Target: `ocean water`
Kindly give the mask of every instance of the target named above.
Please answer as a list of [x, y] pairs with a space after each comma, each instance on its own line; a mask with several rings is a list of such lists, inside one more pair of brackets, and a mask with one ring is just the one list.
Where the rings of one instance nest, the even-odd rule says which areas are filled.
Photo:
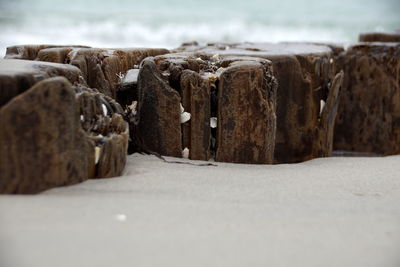
[[0, 55], [4, 55], [6, 46], [31, 43], [78, 44], [105, 47], [159, 47], [174, 48], [184, 42], [196, 40], [201, 43], [224, 41], [228, 42], [245, 41], [313, 41], [346, 42], [356, 41], [359, 32], [372, 31], [388, 31], [400, 29], [400, 0], [336, 0], [332, 1], [312, 0], [180, 0], [149, 0], [143, 1], [127, 0], [21, 0], [0, 0]]

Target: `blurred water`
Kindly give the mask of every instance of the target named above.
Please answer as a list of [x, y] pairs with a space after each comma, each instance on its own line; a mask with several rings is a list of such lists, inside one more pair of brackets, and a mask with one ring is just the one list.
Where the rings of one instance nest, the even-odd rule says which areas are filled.
[[175, 47], [186, 41], [196, 40], [202, 43], [221, 41], [316, 41], [343, 42], [356, 41], [359, 32], [377, 30], [394, 30], [400, 28], [400, 0], [337, 0], [333, 1], [301, 0], [246, 0], [213, 0], [148, 0], [144, 1], [128, 0], [34, 0], [0, 0], [0, 54], [4, 54], [5, 47], [14, 44], [34, 43], [79, 44], [107, 47]]

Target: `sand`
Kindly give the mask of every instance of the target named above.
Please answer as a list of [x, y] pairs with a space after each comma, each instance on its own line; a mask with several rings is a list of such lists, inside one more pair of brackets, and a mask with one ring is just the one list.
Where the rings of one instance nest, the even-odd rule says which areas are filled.
[[123, 177], [88, 181], [78, 185], [54, 189], [35, 196], [0, 196], [0, 267], [35, 266], [45, 267], [70, 266], [297, 266], [363, 266], [400, 267], [400, 156], [355, 158], [343, 157], [318, 159], [298, 164], [284, 165], [248, 165], [216, 163], [217, 167], [166, 163], [153, 156], [133, 155], [128, 158], [128, 165]]

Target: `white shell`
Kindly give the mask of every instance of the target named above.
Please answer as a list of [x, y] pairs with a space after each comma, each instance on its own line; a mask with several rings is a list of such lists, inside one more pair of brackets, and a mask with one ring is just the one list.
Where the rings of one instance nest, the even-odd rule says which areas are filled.
[[84, 116], [82, 115], [80, 115], [80, 119], [83, 123], [84, 119]]
[[210, 127], [213, 128], [217, 128], [217, 117], [211, 117], [210, 120]]
[[320, 116], [322, 113], [325, 105], [325, 101], [324, 100], [320, 100]]
[[128, 106], [128, 109], [130, 109], [132, 114], [132, 115], [136, 116], [137, 114], [137, 103], [138, 105], [137, 101], [132, 101], [132, 104]]
[[181, 102], [180, 105], [180, 112], [183, 113], [184, 111], [184, 109]]
[[116, 214], [114, 217], [117, 221], [124, 222], [127, 220], [127, 215], [123, 214]]
[[219, 54], [214, 54], [211, 58], [214, 60], [219, 60], [220, 58]]
[[131, 110], [136, 110], [137, 108], [137, 106], [138, 102], [136, 101], [132, 101], [132, 104], [128, 106]]
[[122, 83], [125, 76], [125, 74], [124, 74], [120, 72], [115, 75], [119, 78], [119, 83]]
[[180, 119], [181, 124], [182, 124], [190, 120], [191, 116], [191, 114], [187, 112], [183, 112], [182, 114], [181, 112]]
[[107, 108], [105, 104], [102, 104], [102, 108], [104, 116], [107, 116], [108, 112]]
[[122, 79], [122, 83], [137, 83], [139, 71], [139, 69], [131, 69], [129, 70], [128, 70]]
[[101, 151], [101, 147], [96, 146], [95, 149], [95, 164], [98, 164], [100, 157]]
[[190, 158], [189, 157], [189, 154], [190, 152], [188, 148], [186, 147], [185, 147], [182, 152], [182, 157], [186, 159]]

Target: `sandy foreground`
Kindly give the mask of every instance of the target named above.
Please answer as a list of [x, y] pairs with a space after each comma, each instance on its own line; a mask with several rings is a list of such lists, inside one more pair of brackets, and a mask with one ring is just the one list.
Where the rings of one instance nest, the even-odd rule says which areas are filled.
[[335, 158], [317, 159], [299, 164], [283, 165], [248, 165], [215, 163], [219, 166], [197, 166], [164, 162], [153, 156], [133, 155], [128, 158], [128, 165], [123, 177], [88, 181], [78, 185], [50, 190], [36, 196], [0, 196], [0, 267], [37, 266], [272, 266], [400, 266], [400, 156], [376, 158]]

